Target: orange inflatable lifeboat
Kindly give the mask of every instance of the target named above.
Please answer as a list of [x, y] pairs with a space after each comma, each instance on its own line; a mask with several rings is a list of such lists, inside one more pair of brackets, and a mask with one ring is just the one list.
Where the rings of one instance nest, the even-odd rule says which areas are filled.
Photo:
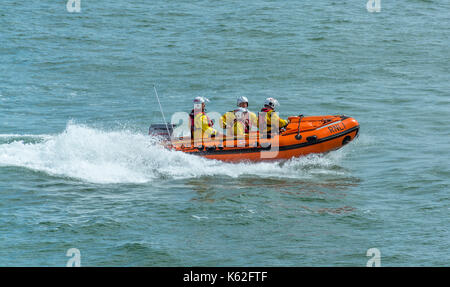
[[[315, 153], [324, 153], [338, 149], [350, 142], [358, 135], [359, 125], [355, 119], [343, 115], [327, 116], [289, 117], [289, 123], [283, 131], [268, 138], [259, 135], [259, 132], [251, 132], [247, 135], [239, 137], [216, 138], [199, 140], [195, 142], [190, 138], [175, 138], [170, 142], [166, 141], [165, 144], [169, 148], [210, 159], [232, 162], [247, 161], [283, 160]], [[160, 132], [166, 129], [165, 125], [160, 125]], [[156, 130], [153, 125], [153, 131], [151, 126], [150, 133], [152, 133]]]

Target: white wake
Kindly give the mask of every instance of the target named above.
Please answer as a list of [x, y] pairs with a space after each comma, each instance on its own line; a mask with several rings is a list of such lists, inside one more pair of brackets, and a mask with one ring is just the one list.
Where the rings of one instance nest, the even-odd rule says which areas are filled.
[[126, 130], [118, 130], [108, 131], [77, 124], [69, 123], [64, 132], [54, 135], [24, 135], [8, 134], [0, 135], [3, 143], [6, 138], [6, 143], [0, 144], [0, 166], [15, 166], [43, 172], [53, 175], [73, 178], [95, 183], [145, 183], [160, 179], [172, 178], [177, 179], [207, 176], [220, 176], [237, 177], [247, 175], [261, 177], [302, 178], [309, 177], [316, 173], [333, 173], [342, 172], [333, 168], [338, 164], [344, 154], [341, 150], [333, 152], [324, 156], [312, 155], [283, 162], [239, 163], [235, 164], [206, 159], [176, 151], [171, 151], [164, 148], [148, 135]]

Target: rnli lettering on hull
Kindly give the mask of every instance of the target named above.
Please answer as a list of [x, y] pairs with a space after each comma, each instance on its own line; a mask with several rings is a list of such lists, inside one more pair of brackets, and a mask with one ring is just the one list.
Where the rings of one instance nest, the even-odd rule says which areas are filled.
[[328, 127], [328, 128], [330, 132], [330, 133], [334, 133], [339, 132], [345, 130], [346, 127], [345, 126], [343, 122], [338, 123], [340, 124], [336, 124]]

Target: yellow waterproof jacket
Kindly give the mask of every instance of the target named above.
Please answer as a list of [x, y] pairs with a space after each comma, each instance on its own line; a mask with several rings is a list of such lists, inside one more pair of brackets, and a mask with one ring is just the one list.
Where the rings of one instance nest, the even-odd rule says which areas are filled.
[[[224, 129], [225, 129], [229, 126], [227, 125], [234, 126], [235, 121], [236, 117], [235, 115], [235, 111], [228, 111], [230, 112], [226, 112], [221, 118], [221, 124]], [[249, 111], [248, 113], [249, 117], [249, 125], [252, 126], [256, 126], [257, 128], [258, 120], [258, 119], [255, 113]]]
[[233, 131], [235, 136], [244, 136], [245, 134], [245, 124], [239, 121], [236, 121], [233, 126]]
[[259, 129], [260, 121], [263, 120], [267, 123], [267, 132], [271, 132], [271, 129], [272, 121], [278, 121], [279, 127], [280, 128], [287, 126], [288, 122], [288, 121], [281, 118], [278, 115], [274, 110], [270, 109], [262, 108], [260, 115], [259, 113], [258, 123], [258, 127]]
[[206, 136], [206, 137], [210, 137], [212, 135], [216, 135], [217, 131], [213, 128], [211, 127], [207, 116], [203, 113], [197, 113], [194, 117], [194, 136], [199, 138], [200, 134], [202, 138]]

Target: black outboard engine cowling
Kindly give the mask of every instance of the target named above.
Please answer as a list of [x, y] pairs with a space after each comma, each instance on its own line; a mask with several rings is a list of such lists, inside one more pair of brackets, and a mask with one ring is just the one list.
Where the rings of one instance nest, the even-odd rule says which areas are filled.
[[164, 124], [151, 124], [151, 126], [149, 128], [149, 135], [153, 135], [158, 136], [169, 139], [172, 136], [175, 125], [168, 123], [167, 125], [163, 123]]

